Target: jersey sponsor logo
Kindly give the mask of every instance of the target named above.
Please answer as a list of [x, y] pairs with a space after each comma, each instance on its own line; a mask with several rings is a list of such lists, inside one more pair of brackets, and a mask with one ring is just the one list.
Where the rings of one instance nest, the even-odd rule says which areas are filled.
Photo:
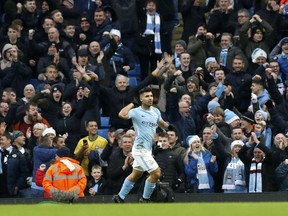
[[156, 123], [144, 121], [140, 122], [143, 123], [141, 124], [147, 127], [156, 127], [159, 125]]

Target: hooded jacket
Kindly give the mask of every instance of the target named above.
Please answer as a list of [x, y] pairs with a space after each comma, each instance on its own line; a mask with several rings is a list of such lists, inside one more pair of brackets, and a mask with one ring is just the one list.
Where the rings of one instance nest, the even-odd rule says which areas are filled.
[[64, 157], [57, 159], [55, 163], [54, 164], [50, 166], [45, 175], [43, 182], [43, 187], [45, 191], [45, 192], [49, 193], [49, 197], [51, 197], [50, 192], [52, 188], [55, 188], [59, 190], [72, 191], [76, 192], [79, 198], [80, 197], [84, 197], [84, 191], [86, 187], [87, 181], [83, 168], [79, 165], [79, 162], [71, 158], [67, 157]]

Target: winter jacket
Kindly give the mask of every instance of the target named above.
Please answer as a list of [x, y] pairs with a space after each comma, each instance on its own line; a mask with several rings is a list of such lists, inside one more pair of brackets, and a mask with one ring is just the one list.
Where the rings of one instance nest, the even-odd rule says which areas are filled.
[[[79, 197], [84, 197], [84, 191], [86, 187], [87, 181], [83, 168], [79, 165], [79, 162], [71, 158], [67, 157], [62, 157], [55, 161], [55, 163], [49, 167], [47, 171], [43, 180], [43, 187], [45, 191], [46, 192], [50, 193], [51, 189], [55, 188], [59, 190], [72, 191], [76, 192]], [[50, 196], [51, 198], [51, 193]]]

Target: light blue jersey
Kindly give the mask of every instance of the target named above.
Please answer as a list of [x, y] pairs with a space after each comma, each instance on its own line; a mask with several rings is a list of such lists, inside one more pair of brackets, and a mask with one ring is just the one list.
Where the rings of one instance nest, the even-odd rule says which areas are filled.
[[135, 139], [133, 147], [134, 148], [138, 150], [141, 149], [145, 149], [149, 151], [152, 151], [153, 141], [156, 131], [157, 126], [158, 128], [158, 123], [161, 119], [162, 120], [160, 112], [157, 108], [153, 107], [152, 106], [150, 110], [146, 110], [141, 107], [136, 107], [138, 108], [131, 109], [128, 114], [129, 118], [132, 119], [133, 124], [136, 136]]

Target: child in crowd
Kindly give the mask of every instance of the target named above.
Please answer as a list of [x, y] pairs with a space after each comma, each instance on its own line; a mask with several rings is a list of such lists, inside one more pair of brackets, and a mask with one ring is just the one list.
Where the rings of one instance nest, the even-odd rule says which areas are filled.
[[87, 186], [85, 191], [85, 195], [87, 196], [89, 195], [94, 196], [99, 194], [103, 194], [104, 193], [105, 185], [105, 180], [106, 179], [102, 178], [103, 174], [103, 171], [101, 166], [99, 165], [93, 165], [91, 169], [91, 176], [94, 178], [89, 181], [88, 180]]

